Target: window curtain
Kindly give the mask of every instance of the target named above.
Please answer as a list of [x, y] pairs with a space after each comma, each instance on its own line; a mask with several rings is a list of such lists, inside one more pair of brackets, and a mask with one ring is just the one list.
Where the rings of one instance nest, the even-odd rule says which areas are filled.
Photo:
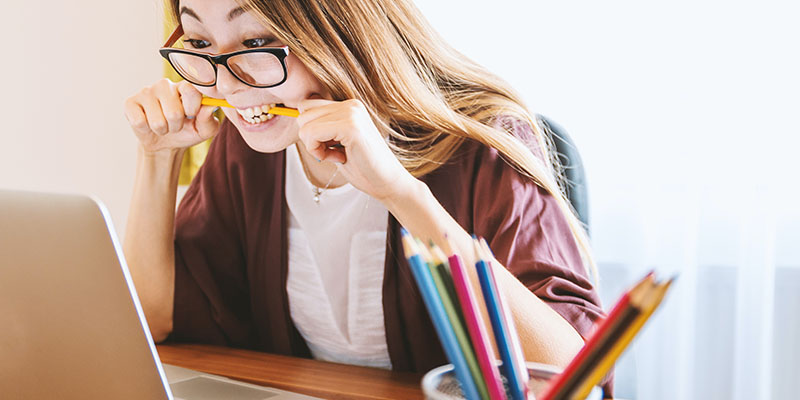
[[[713, 85], [717, 71], [712, 65], [696, 69], [712, 87], [696, 87], [672, 116], [645, 104], [631, 106], [623, 119], [598, 121], [579, 130], [603, 137], [606, 143], [581, 147], [581, 134], [572, 135], [585, 156], [592, 215], [592, 239], [600, 273], [601, 294], [607, 308], [635, 280], [654, 268], [661, 276], [678, 275], [677, 282], [660, 309], [617, 365], [616, 396], [633, 399], [796, 399], [800, 374], [800, 191], [797, 184], [800, 123], [796, 119], [797, 112], [784, 112], [791, 105], [765, 99], [790, 99], [789, 94], [798, 89], [797, 79], [787, 81], [788, 71], [800, 63], [786, 61], [787, 54], [761, 55], [776, 73], [742, 95], [724, 98]], [[718, 82], [736, 87], [739, 78]]]
[[800, 371], [800, 255], [797, 248], [800, 241], [800, 217], [797, 204], [763, 190], [740, 187], [736, 190], [708, 192], [702, 189], [667, 186], [648, 190], [618, 191], [612, 202], [594, 207], [593, 235], [601, 279], [601, 291], [606, 307], [610, 307], [623, 290], [652, 268], [663, 276], [678, 274], [678, 280], [662, 306], [617, 365], [617, 397], [635, 399], [795, 399]]

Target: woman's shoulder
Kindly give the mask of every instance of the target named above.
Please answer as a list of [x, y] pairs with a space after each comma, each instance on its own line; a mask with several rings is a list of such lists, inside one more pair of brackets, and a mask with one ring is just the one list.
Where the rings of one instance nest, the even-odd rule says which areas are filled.
[[[548, 192], [537, 185], [535, 181], [521, 171], [511, 160], [495, 147], [473, 138], [464, 138], [450, 157], [435, 170], [421, 178], [430, 188], [440, 202], [451, 203], [454, 208], [458, 204], [474, 206], [494, 198], [503, 202], [529, 202], [534, 199], [548, 196]], [[491, 121], [501, 135], [503, 130], [521, 142], [532, 152], [537, 152], [540, 147], [534, 129], [526, 121], [504, 116]]]
[[[464, 173], [469, 172], [478, 173], [480, 169], [492, 167], [503, 170], [507, 168], [515, 171], [519, 171], [508, 158], [496, 147], [476, 138], [469, 137], [463, 139], [454, 152], [440, 168], [446, 171]], [[485, 124], [490, 127], [495, 129], [498, 135], [507, 135], [521, 143], [540, 160], [544, 160], [544, 153], [542, 149], [542, 142], [537, 136], [537, 129], [530, 124], [537, 121], [528, 121], [512, 115], [499, 115]]]

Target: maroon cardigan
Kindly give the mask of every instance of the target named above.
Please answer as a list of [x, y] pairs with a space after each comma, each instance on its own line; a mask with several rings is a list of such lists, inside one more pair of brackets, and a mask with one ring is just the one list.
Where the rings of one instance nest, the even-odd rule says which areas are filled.
[[[284, 188], [285, 151], [269, 154], [257, 152], [248, 147], [232, 124], [226, 120], [212, 145], [205, 162], [183, 198], [176, 216], [174, 325], [169, 340], [214, 344], [310, 358], [310, 352], [291, 319], [286, 288], [287, 274], [287, 218]], [[566, 221], [552, 196], [509, 166], [494, 150], [469, 140], [444, 166], [421, 178], [441, 204], [466, 231], [486, 238], [499, 261], [536, 295], [547, 303], [585, 337], [593, 325], [603, 314], [597, 294], [582, 268], [580, 256]], [[394, 370], [424, 372], [447, 361], [402, 252], [398, 221], [389, 214], [383, 292], [384, 321], [389, 355]], [[517, 124], [515, 133], [529, 142], [531, 132], [527, 126]]]

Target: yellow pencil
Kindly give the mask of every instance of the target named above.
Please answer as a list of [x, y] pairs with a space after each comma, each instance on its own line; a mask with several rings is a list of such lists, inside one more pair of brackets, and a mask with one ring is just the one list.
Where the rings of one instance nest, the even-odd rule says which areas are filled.
[[[295, 118], [299, 116], [299, 111], [296, 109], [285, 107], [274, 107], [270, 109], [269, 108], [268, 113], [278, 115], [286, 116]], [[216, 106], [220, 107], [235, 108], [229, 104], [226, 100], [207, 97], [203, 97], [201, 101], [202, 105]]]
[[216, 106], [221, 107], [234, 108], [233, 106], [229, 104], [226, 100], [222, 99], [218, 99], [209, 97], [203, 97], [201, 101], [201, 105]]

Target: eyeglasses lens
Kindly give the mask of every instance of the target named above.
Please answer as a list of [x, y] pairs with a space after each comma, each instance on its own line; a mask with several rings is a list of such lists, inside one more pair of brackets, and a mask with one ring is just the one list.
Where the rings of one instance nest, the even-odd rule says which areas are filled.
[[207, 60], [201, 57], [189, 54], [179, 53], [171, 53], [169, 56], [171, 63], [180, 75], [190, 82], [202, 85], [210, 85], [214, 83], [216, 79], [216, 73], [211, 63]]
[[284, 77], [284, 70], [281, 62], [274, 54], [254, 52], [237, 55], [228, 59], [228, 65], [234, 74], [246, 83], [259, 86], [267, 86], [276, 84], [282, 81]]

